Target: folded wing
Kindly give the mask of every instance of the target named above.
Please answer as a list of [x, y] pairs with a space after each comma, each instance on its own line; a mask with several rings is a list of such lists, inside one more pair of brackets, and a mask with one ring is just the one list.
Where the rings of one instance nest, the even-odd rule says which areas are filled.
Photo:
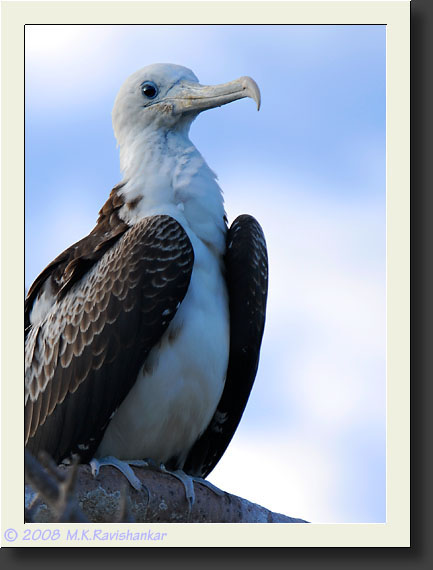
[[[78, 452], [84, 462], [93, 456], [111, 416], [129, 392], [149, 352], [168, 327], [187, 291], [192, 271], [194, 256], [190, 241], [180, 224], [169, 216], [160, 215], [146, 218], [130, 228], [123, 227], [120, 234], [110, 235], [99, 247], [99, 254], [75, 256], [71, 261], [61, 256], [43, 272], [30, 290], [26, 305], [25, 394], [25, 438], [27, 447], [34, 453], [44, 449], [58, 462], [72, 452]], [[54, 304], [40, 323], [31, 324], [30, 314], [38, 294], [55, 274], [58, 282], [65, 284], [55, 292]]]
[[222, 456], [234, 435], [243, 413], [256, 375], [265, 320], [268, 278], [268, 264], [266, 244], [262, 229], [253, 216], [241, 215], [234, 221], [227, 234], [227, 246], [225, 259], [227, 284], [230, 310], [230, 353], [226, 380], [224, 390], [216, 411], [208, 427], [190, 451], [184, 467], [185, 472], [195, 476], [205, 477], [211, 472]]

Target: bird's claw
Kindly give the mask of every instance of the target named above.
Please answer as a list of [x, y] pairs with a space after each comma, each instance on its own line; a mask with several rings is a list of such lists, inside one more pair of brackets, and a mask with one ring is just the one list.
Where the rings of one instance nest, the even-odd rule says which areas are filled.
[[170, 474], [179, 480], [183, 484], [185, 491], [185, 496], [187, 500], [189, 507], [189, 511], [190, 511], [195, 502], [195, 498], [194, 481], [206, 487], [210, 490], [215, 494], [221, 497], [226, 493], [208, 481], [200, 477], [193, 476], [187, 475], [184, 471], [180, 470], [172, 471], [167, 470], [163, 464], [160, 464], [160, 469], [162, 472]]
[[92, 458], [92, 459], [89, 464], [89, 465], [91, 469], [91, 473], [94, 479], [99, 473], [100, 467], [101, 465], [99, 461], [95, 458]]
[[184, 488], [189, 511], [190, 513], [195, 501], [194, 481], [206, 487], [219, 496], [224, 496], [225, 492], [204, 479], [200, 477], [195, 477], [188, 475], [182, 470], [169, 471], [162, 462], [159, 466], [153, 461], [148, 459], [144, 460], [130, 460], [124, 461], [112, 456], [108, 456], [100, 459], [94, 458], [90, 461], [91, 472], [94, 478], [99, 474], [100, 467], [104, 465], [109, 465], [118, 469], [127, 479], [133, 488], [137, 490], [142, 490], [142, 484], [130, 466], [144, 467], [165, 473], [171, 475], [180, 481]]
[[101, 466], [108, 465], [118, 469], [126, 478], [133, 488], [139, 491], [142, 489], [142, 484], [139, 478], [135, 474], [130, 465], [139, 466], [146, 464], [146, 462], [142, 462], [139, 460], [123, 461], [113, 456], [108, 456], [100, 459], [94, 458], [90, 461], [91, 472], [94, 478], [98, 475]]
[[182, 484], [184, 488], [185, 492], [185, 497], [188, 503], [188, 509], [190, 513], [193, 505], [194, 505], [195, 501], [194, 481], [192, 477], [186, 474], [184, 471], [180, 470], [171, 471], [166, 469], [165, 465], [161, 463], [159, 467], [160, 471], [171, 475], [179, 480]]

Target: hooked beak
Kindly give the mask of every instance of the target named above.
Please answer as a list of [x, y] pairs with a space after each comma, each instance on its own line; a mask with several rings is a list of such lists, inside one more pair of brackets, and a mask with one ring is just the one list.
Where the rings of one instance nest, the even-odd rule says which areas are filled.
[[252, 78], [245, 76], [230, 82], [213, 86], [209, 86], [201, 85], [197, 83], [183, 82], [176, 86], [176, 92], [169, 94], [167, 98], [170, 99], [174, 106], [173, 111], [176, 113], [186, 113], [190, 112], [197, 113], [209, 109], [221, 106], [239, 99], [250, 97], [256, 102], [259, 111], [261, 99], [259, 89], [256, 83]]

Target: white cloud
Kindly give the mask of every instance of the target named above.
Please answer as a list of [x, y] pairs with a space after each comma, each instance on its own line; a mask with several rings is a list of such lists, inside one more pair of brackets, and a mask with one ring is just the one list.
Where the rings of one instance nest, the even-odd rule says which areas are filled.
[[285, 436], [281, 434], [265, 435], [258, 438], [237, 437], [231, 444], [224, 458], [209, 477], [211, 482], [229, 492], [257, 503], [271, 510], [297, 518], [301, 518], [314, 522], [331, 522], [336, 519], [334, 512], [336, 505], [332, 505], [332, 499], [338, 483], [338, 463], [329, 460], [329, 450], [324, 446], [317, 445], [317, 439], [305, 433], [301, 437]]
[[26, 30], [26, 90], [27, 102], [31, 102], [35, 109], [46, 108], [55, 112], [64, 112], [64, 109], [82, 105], [86, 105], [99, 98], [111, 69], [111, 59], [105, 55], [113, 49], [110, 40], [113, 26], [85, 26], [65, 25], [61, 26], [27, 25]]
[[[178, 26], [76, 25], [27, 25], [26, 30], [26, 74], [27, 94], [36, 108], [63, 113], [65, 108], [89, 106], [93, 102], [108, 97], [113, 100], [121, 83], [134, 71], [154, 62], [170, 62], [192, 67], [202, 77], [209, 71], [209, 53], [218, 53], [221, 57], [223, 48], [216, 27]], [[220, 57], [213, 62], [212, 69], [213, 79], [218, 72], [227, 79], [223, 72], [227, 72], [227, 60]], [[206, 49], [192, 49], [191, 37], [194, 45], [205, 45]]]
[[[261, 190], [267, 187], [262, 180], [243, 180], [225, 188], [231, 219], [241, 212], [252, 212], [264, 226], [270, 257], [270, 283], [265, 342], [257, 381], [243, 420], [246, 431], [240, 431], [211, 479], [232, 491], [274, 510], [320, 522], [363, 522], [381, 517], [382, 505], [369, 503], [369, 492], [376, 492], [384, 500], [384, 480], [379, 477], [361, 502], [358, 495], [372, 466], [365, 467], [367, 474], [359, 467], [367, 462], [366, 454], [377, 448], [378, 457], [384, 458], [385, 400], [385, 319], [384, 218], [381, 203], [374, 200], [352, 201], [327, 194], [325, 199], [298, 181], [301, 192], [283, 191], [282, 182], [276, 177], [268, 185], [273, 193]], [[253, 478], [243, 476], [242, 463], [256, 470]], [[270, 390], [275, 401], [268, 401], [263, 395]], [[257, 490], [257, 482], [264, 480], [264, 490]], [[350, 434], [350, 445], [340, 443]]]
[[[318, 522], [373, 520], [378, 514], [369, 502], [373, 496], [384, 500], [383, 482], [372, 478], [369, 465], [359, 468], [366, 456], [383, 441], [385, 405], [384, 400], [385, 309], [383, 200], [372, 198], [384, 167], [381, 142], [373, 145], [370, 132], [351, 141], [342, 160], [339, 146], [331, 147], [332, 158], [353, 183], [346, 189], [331, 187], [330, 175], [315, 163], [330, 134], [320, 126], [314, 133], [320, 141], [303, 140], [306, 122], [314, 123], [327, 107], [314, 89], [305, 104], [303, 89], [294, 100], [295, 89], [324, 72], [317, 61], [334, 60], [324, 48], [334, 36], [329, 30], [292, 28], [289, 35], [276, 28], [247, 33], [244, 27], [222, 33], [218, 27], [98, 26], [26, 26], [27, 103], [33, 115], [42, 109], [40, 125], [44, 127], [58, 117], [74, 117], [74, 107], [79, 106], [94, 118], [96, 101], [108, 116], [118, 87], [130, 72], [155, 61], [170, 61], [191, 67], [202, 82], [213, 83], [246, 74], [256, 77], [263, 91], [263, 110], [252, 120], [248, 104], [225, 108], [224, 115], [209, 114], [194, 126], [193, 139], [202, 138], [198, 145], [220, 176], [230, 220], [240, 213], [253, 213], [264, 227], [270, 257], [270, 281], [267, 322], [259, 375], [237, 435], [210, 478], [216, 485], [280, 512]], [[97, 209], [86, 210], [86, 198], [95, 191], [86, 187], [86, 176], [79, 172], [82, 201], [78, 210], [60, 203], [45, 205], [26, 219], [28, 239], [38, 243], [30, 263], [34, 275], [64, 248], [87, 233], [95, 221]], [[77, 196], [53, 160], [43, 165], [40, 156], [36, 167], [57, 170], [55, 178], [63, 196]], [[288, 169], [299, 159], [313, 168], [307, 173]], [[304, 144], [291, 145], [295, 160], [285, 162], [286, 145], [295, 140]], [[231, 117], [242, 132], [240, 136], [226, 127]], [[44, 171], [36, 171], [39, 188], [47, 184]], [[339, 34], [331, 54], [342, 53]], [[365, 507], [360, 503], [359, 490], [364, 489]], [[287, 94], [287, 103], [281, 104], [280, 94]], [[269, 149], [262, 163], [259, 154]], [[43, 240], [40, 235], [45, 229], [50, 232]], [[48, 216], [41, 224], [40, 215]], [[383, 459], [382, 447], [377, 456]]]

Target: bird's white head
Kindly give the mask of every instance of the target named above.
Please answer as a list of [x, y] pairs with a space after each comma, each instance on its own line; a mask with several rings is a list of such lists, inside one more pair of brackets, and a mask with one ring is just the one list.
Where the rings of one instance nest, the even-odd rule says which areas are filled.
[[181, 211], [184, 219], [196, 234], [212, 243], [218, 243], [222, 250], [225, 246], [224, 236], [225, 226], [223, 220], [224, 213], [222, 193], [216, 181], [216, 177], [188, 137], [190, 124], [201, 111], [226, 104], [241, 98], [250, 97], [260, 106], [260, 92], [255, 82], [250, 77], [242, 77], [228, 83], [212, 86], [201, 85], [193, 72], [184, 67], [171, 64], [154, 64], [141, 69], [129, 77], [122, 86], [117, 96], [112, 113], [114, 131], [120, 148], [120, 162], [124, 183], [120, 191], [126, 202], [120, 213], [122, 218], [130, 224], [148, 215], [166, 213], [178, 219]]
[[120, 146], [125, 142], [140, 135], [145, 130], [156, 131], [161, 129], [169, 131], [178, 130], [187, 132], [193, 120], [201, 111], [223, 105], [242, 98], [252, 97], [260, 108], [260, 93], [255, 81], [248, 77], [242, 77], [231, 82], [213, 86], [201, 85], [192, 71], [182, 66], [171, 64], [154, 64], [143, 68], [130, 76], [123, 84], [116, 98], [112, 115], [114, 132]]

